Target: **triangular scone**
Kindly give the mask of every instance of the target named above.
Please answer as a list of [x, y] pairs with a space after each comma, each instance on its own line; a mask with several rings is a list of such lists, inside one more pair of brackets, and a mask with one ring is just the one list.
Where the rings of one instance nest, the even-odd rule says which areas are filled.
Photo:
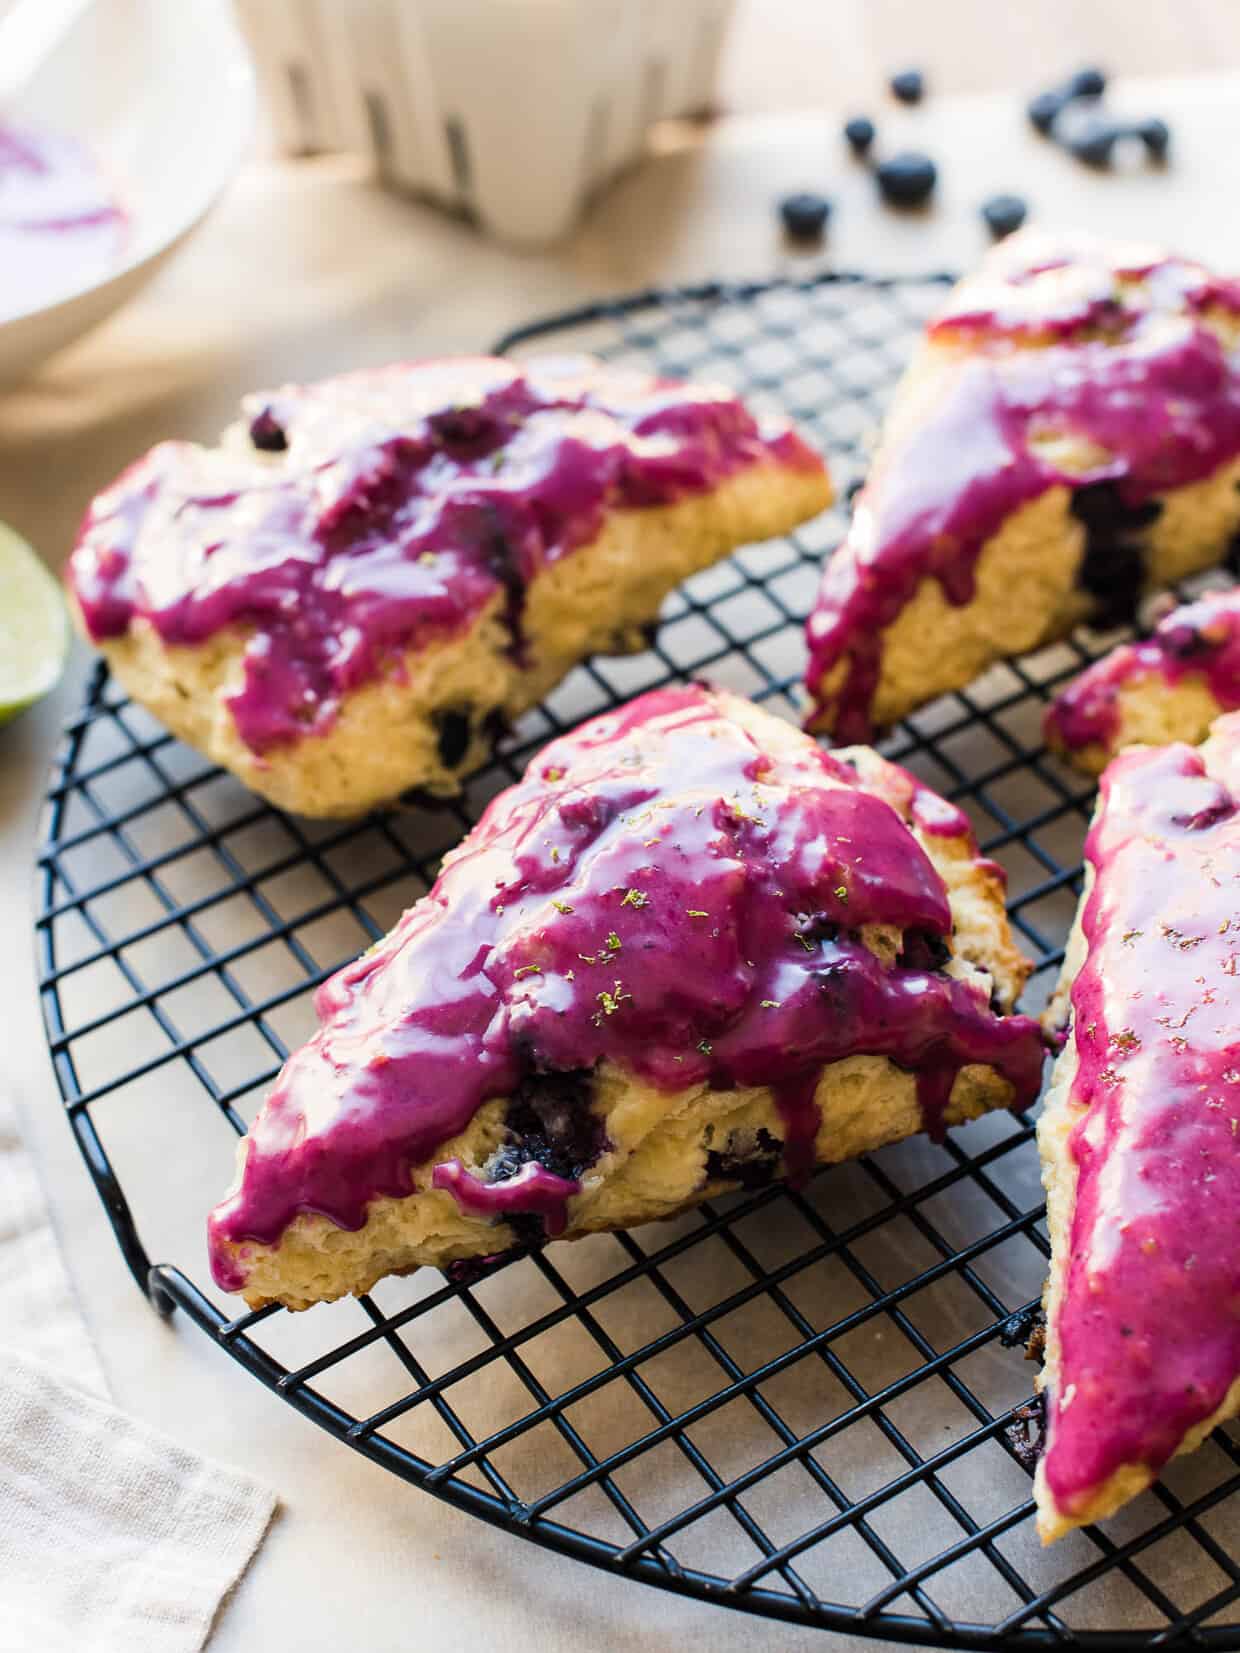
[[1120, 645], [1085, 670], [1058, 694], [1045, 716], [1045, 731], [1048, 744], [1085, 772], [1098, 774], [1116, 753], [1135, 744], [1160, 745], [1179, 740], [1197, 744], [1221, 714], [1240, 708], [1240, 587], [1213, 592], [1168, 612], [1145, 639]]
[[1005, 240], [956, 291], [925, 337], [895, 397], [867, 485], [858, 497], [846, 541], [828, 563], [808, 629], [811, 726], [842, 740], [863, 739], [944, 692], [964, 686], [991, 663], [1067, 633], [1077, 622], [1130, 618], [1141, 593], [1221, 560], [1240, 523], [1240, 283], [1216, 279], [1201, 267], [1150, 248], [1026, 234]]
[[1172, 1455], [1195, 1448], [1216, 1424], [1240, 1409], [1240, 714], [1220, 719], [1204, 747], [1132, 748], [1107, 768], [1086, 852], [1087, 884], [1052, 1017], [1072, 1019], [1039, 1126], [1052, 1255], [1046, 1295], [1045, 1390], [1048, 1440], [1036, 1477], [1039, 1531], [1047, 1543], [1077, 1525], [1104, 1518], [1151, 1483]]
[[1009, 1012], [1028, 968], [1008, 933], [999, 868], [980, 857], [964, 815], [868, 749], [830, 756], [802, 733], [738, 697], [692, 686], [655, 691], [549, 745], [448, 859], [435, 886], [378, 945], [320, 990], [320, 1030], [290, 1061], [241, 1148], [237, 1182], [210, 1219], [211, 1255], [217, 1283], [258, 1305], [275, 1299], [295, 1308], [369, 1288], [380, 1276], [668, 1216], [714, 1194], [834, 1161], [1001, 1106], [1026, 1107], [1038, 1093], [1044, 1044], [1037, 1022]]
[[179, 735], [278, 805], [310, 816], [352, 816], [416, 789], [445, 795], [485, 758], [497, 729], [541, 699], [575, 663], [592, 653], [639, 649], [669, 590], [741, 544], [786, 532], [830, 503], [826, 467], [784, 420], [758, 421], [726, 387], [683, 385], [573, 356], [522, 365], [484, 357], [409, 363], [252, 397], [218, 449], [164, 442], [126, 472], [92, 504], [67, 571], [74, 612], [125, 687]]

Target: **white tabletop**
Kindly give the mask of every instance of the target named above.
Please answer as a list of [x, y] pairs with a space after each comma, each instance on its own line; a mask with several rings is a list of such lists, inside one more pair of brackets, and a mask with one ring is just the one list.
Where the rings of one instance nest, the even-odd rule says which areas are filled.
[[[1222, 80], [1133, 89], [1133, 105], [1166, 114], [1177, 130], [1176, 164], [1166, 172], [1097, 179], [1027, 135], [1012, 97], [936, 106], [908, 118], [944, 166], [938, 210], [897, 220], [874, 206], [869, 178], [842, 160], [834, 118], [783, 116], [725, 124], [705, 146], [676, 146], [615, 187], [569, 244], [553, 253], [519, 256], [488, 245], [427, 209], [381, 195], [346, 161], [252, 164], [208, 226], [142, 299], [21, 391], [0, 400], [0, 511], [59, 563], [90, 493], [153, 441], [168, 435], [211, 436], [246, 389], [389, 358], [486, 346], [504, 328], [539, 313], [652, 281], [767, 275], [787, 261], [772, 220], [772, 201], [786, 188], [824, 183], [838, 201], [829, 250], [839, 264], [894, 271], [961, 266], [982, 250], [976, 203], [991, 190], [1015, 187], [1035, 199], [1043, 218], [1168, 241], [1205, 258], [1240, 268], [1240, 218], [1229, 209], [1240, 183], [1239, 82]], [[290, 1648], [312, 1653], [350, 1646], [528, 1650], [665, 1648], [679, 1637], [708, 1637], [714, 1649], [826, 1647], [824, 1637], [687, 1602], [611, 1578], [527, 1545], [417, 1492], [331, 1441], [258, 1385], [180, 1317], [162, 1324], [134, 1289], [66, 1127], [43, 1047], [29, 956], [31, 851], [43, 775], [60, 720], [75, 706], [86, 662], [80, 653], [60, 693], [0, 735], [0, 970], [7, 1063], [71, 1270], [119, 1404], [190, 1445], [245, 1466], [279, 1490], [285, 1508], [253, 1569], [223, 1613], [211, 1646], [219, 1653]]]

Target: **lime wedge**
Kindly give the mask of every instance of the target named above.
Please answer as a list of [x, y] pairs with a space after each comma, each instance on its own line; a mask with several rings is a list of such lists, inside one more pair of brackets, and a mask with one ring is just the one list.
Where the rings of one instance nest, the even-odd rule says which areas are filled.
[[0, 523], [0, 725], [49, 692], [61, 677], [68, 646], [67, 613], [58, 582], [28, 544], [4, 524]]

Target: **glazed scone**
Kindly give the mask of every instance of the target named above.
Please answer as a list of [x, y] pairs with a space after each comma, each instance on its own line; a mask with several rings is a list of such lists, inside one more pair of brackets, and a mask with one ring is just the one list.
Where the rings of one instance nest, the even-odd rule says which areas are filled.
[[574, 356], [523, 365], [477, 357], [399, 365], [246, 399], [243, 418], [216, 449], [165, 442], [121, 476], [91, 507], [68, 568], [70, 598], [81, 627], [130, 694], [181, 736], [280, 807], [311, 816], [354, 816], [413, 790], [449, 795], [486, 756], [497, 729], [542, 699], [571, 666], [592, 653], [635, 650], [674, 586], [742, 544], [786, 532], [830, 503], [826, 467], [785, 422], [758, 423], [730, 390], [673, 383]]
[[1045, 733], [1049, 745], [1082, 770], [1097, 775], [1117, 752], [1135, 744], [1161, 745], [1176, 741], [1199, 744], [1219, 715], [1240, 708], [1240, 587], [1211, 593], [1167, 612], [1147, 638], [1118, 646], [1079, 675], [1058, 694], [1045, 716]]
[[1036, 1021], [1009, 1013], [1029, 968], [1009, 935], [999, 869], [980, 857], [964, 815], [868, 749], [829, 756], [805, 735], [740, 698], [696, 686], [655, 691], [549, 745], [447, 860], [437, 883], [370, 952], [320, 989], [320, 1030], [288, 1063], [239, 1152], [237, 1180], [209, 1221], [215, 1280], [256, 1306], [275, 1300], [294, 1308], [368, 1289], [379, 1277], [668, 1216], [717, 1193], [843, 1159], [925, 1128], [936, 1130], [996, 1106], [1026, 1107], [1038, 1093], [1044, 1043]]
[[1216, 1425], [1240, 1411], [1240, 1252], [1236, 1242], [1240, 1169], [1240, 713], [1220, 719], [1205, 746], [1132, 747], [1107, 768], [1086, 850], [1086, 884], [1051, 1020], [1070, 1023], [1038, 1130], [1052, 1251], [1047, 1289], [1044, 1369], [1047, 1439], [1035, 1480], [1039, 1532], [1046, 1543], [1083, 1524], [1105, 1518], [1149, 1485], [1173, 1455], [1195, 1449]]
[[1240, 283], [1216, 279], [1198, 265], [1140, 246], [1115, 246], [1026, 232], [1002, 242], [932, 322], [896, 394], [866, 487], [859, 494], [846, 540], [829, 561], [808, 627], [810, 726], [842, 740], [864, 739], [945, 692], [962, 687], [993, 663], [1064, 635], [1080, 622], [1114, 623], [1131, 617], [1142, 594], [1221, 561], [1240, 523]]

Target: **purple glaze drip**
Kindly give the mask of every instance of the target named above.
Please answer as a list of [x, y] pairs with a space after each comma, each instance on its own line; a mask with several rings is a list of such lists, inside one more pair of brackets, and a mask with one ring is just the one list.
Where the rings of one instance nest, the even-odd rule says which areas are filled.
[[822, 461], [784, 424], [763, 431], [738, 398], [724, 389], [684, 386], [570, 357], [524, 366], [480, 357], [394, 366], [247, 400], [248, 434], [215, 454], [185, 443], [162, 443], [94, 502], [69, 565], [69, 581], [95, 641], [121, 636], [141, 617], [169, 644], [199, 644], [230, 628], [247, 634], [243, 686], [228, 702], [239, 734], [255, 753], [331, 726], [343, 694], [385, 674], [400, 674], [406, 651], [466, 629], [496, 597], [519, 656], [525, 590], [538, 571], [595, 538], [608, 510], [664, 505], [704, 491], [759, 461], [821, 471]]
[[556, 1175], [534, 1161], [529, 1161], [507, 1180], [493, 1183], [483, 1182], [465, 1169], [459, 1160], [453, 1159], [436, 1165], [432, 1174], [432, 1188], [450, 1190], [461, 1208], [470, 1214], [492, 1219], [518, 1214], [531, 1214], [541, 1217], [547, 1234], [553, 1237], [563, 1232], [567, 1221], [567, 1200], [580, 1190], [580, 1183]]
[[1203, 681], [1223, 711], [1240, 707], [1240, 587], [1207, 595], [1173, 610], [1160, 621], [1149, 638], [1118, 647], [1084, 671], [1061, 691], [1046, 714], [1046, 735], [1071, 752], [1096, 744], [1107, 746], [1120, 734], [1120, 695], [1132, 682], [1152, 677], [1172, 686], [1191, 678]]
[[73, 138], [0, 125], [0, 321], [41, 308], [110, 275], [118, 266], [127, 236], [128, 220], [105, 182], [87, 147]]
[[1084, 1110], [1069, 1139], [1079, 1173], [1057, 1329], [1061, 1349], [1058, 1390], [1049, 1397], [1045, 1478], [1061, 1510], [1070, 1515], [1122, 1464], [1162, 1467], [1189, 1429], [1215, 1411], [1240, 1370], [1240, 870], [1236, 724], [1227, 731], [1229, 786], [1208, 777], [1201, 754], [1184, 745], [1130, 751], [1115, 759], [1103, 779], [1100, 811], [1085, 848], [1096, 877], [1082, 920], [1089, 953], [1072, 989], [1073, 1038], [1078, 1059], [1069, 1105]]
[[[1059, 483], [1074, 488], [1110, 481], [1124, 505], [1138, 505], [1157, 492], [1203, 478], [1240, 452], [1240, 382], [1234, 357], [1202, 313], [1240, 314], [1240, 286], [1211, 277], [1197, 265], [1127, 249], [1115, 258], [1080, 249], [1074, 256], [1045, 254], [1041, 242], [1012, 237], [986, 278], [968, 286], [927, 334], [943, 351], [966, 347], [934, 382], [935, 402], [886, 447], [876, 472], [858, 497], [846, 541], [827, 565], [809, 627], [808, 689], [839, 740], [867, 739], [881, 662], [881, 632], [896, 619], [926, 577], [937, 579], [948, 602], [961, 607], [973, 598], [978, 554], [1011, 514]], [[1062, 469], [1054, 440], [1066, 435], [1091, 447], [1074, 457], [1072, 472]], [[844, 680], [827, 695], [823, 679], [843, 662]]]
[[[959, 1068], [988, 1062], [1009, 1079], [1018, 1109], [1037, 1096], [1043, 1050], [1036, 1022], [993, 1014], [979, 990], [938, 971], [883, 964], [859, 939], [863, 926], [886, 923], [936, 939], [949, 935], [952, 915], [942, 880], [891, 802], [861, 788], [852, 769], [809, 743], [768, 756], [711, 692], [697, 687], [653, 692], [551, 744], [519, 783], [494, 801], [427, 896], [406, 913], [389, 936], [319, 989], [320, 1032], [291, 1058], [250, 1135], [242, 1183], [210, 1220], [217, 1280], [229, 1290], [241, 1283], [220, 1242], [275, 1241], [298, 1211], [320, 1212], [347, 1229], [361, 1226], [372, 1197], [410, 1193], [410, 1170], [457, 1137], [488, 1098], [511, 1096], [526, 1076], [588, 1072], [605, 1060], [663, 1090], [772, 1084], [786, 1126], [786, 1167], [794, 1176], [809, 1170], [818, 1123], [812, 1083], [821, 1065], [859, 1052], [883, 1055], [932, 1080], [929, 1123], [935, 1124]], [[896, 807], [905, 805], [916, 782], [893, 767], [884, 773]]]

